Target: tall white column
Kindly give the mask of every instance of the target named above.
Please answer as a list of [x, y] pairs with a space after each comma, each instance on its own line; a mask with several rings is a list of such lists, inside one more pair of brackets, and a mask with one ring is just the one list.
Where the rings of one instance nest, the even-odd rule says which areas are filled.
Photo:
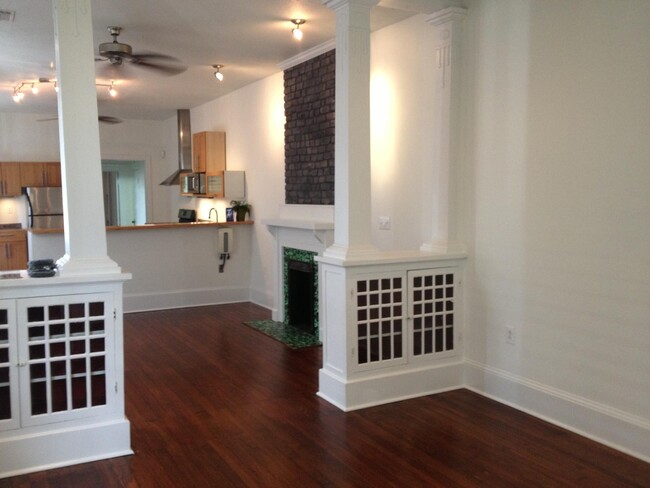
[[435, 28], [437, 33], [436, 52], [435, 105], [433, 112], [435, 120], [432, 140], [436, 156], [433, 166], [433, 212], [432, 235], [420, 248], [424, 251], [443, 253], [465, 252], [465, 248], [459, 240], [459, 194], [460, 126], [462, 45], [462, 24], [466, 14], [466, 8], [450, 7], [433, 14], [426, 19], [429, 24]]
[[335, 211], [334, 220], [335, 228], [334, 243], [323, 255], [343, 259], [376, 252], [376, 248], [371, 245], [370, 148], [370, 11], [380, 0], [324, 0], [323, 4], [336, 11], [336, 78], [335, 101], [336, 118], [335, 131]]
[[104, 214], [95, 71], [91, 8], [91, 0], [53, 0], [58, 96], [59, 132], [61, 156], [64, 216], [65, 254], [58, 262], [61, 275], [79, 275], [115, 273], [121, 272], [119, 266], [108, 257]]

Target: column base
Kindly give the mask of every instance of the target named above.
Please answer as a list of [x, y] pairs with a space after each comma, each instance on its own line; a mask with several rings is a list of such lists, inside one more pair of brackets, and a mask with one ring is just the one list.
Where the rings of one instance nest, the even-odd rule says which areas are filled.
[[81, 258], [73, 258], [68, 254], [66, 254], [57, 261], [60, 276], [77, 276], [90, 275], [117, 274], [121, 273], [121, 267], [107, 256], [103, 257]]

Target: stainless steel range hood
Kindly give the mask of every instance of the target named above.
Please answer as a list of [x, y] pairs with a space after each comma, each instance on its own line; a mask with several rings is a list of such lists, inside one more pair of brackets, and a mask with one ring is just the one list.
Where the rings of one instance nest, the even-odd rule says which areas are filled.
[[177, 130], [179, 155], [178, 153], [179, 163], [178, 161], [179, 168], [159, 185], [169, 186], [178, 185], [180, 182], [180, 175], [183, 173], [190, 173], [192, 168], [191, 141], [192, 143], [190, 120], [190, 109], [179, 109], [177, 112], [177, 119], [178, 123]]

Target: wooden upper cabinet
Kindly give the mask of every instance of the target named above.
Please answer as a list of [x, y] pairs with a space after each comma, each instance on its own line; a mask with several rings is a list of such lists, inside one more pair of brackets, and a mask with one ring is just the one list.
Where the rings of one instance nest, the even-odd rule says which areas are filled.
[[0, 197], [12, 197], [21, 195], [21, 187], [20, 164], [16, 162], [8, 162], [4, 163], [0, 163]]
[[20, 183], [22, 187], [60, 187], [62, 184], [60, 163], [56, 162], [37, 162], [33, 163], [20, 163]]
[[225, 171], [226, 167], [225, 136], [225, 132], [214, 131], [202, 132], [193, 134], [193, 171], [209, 174], [215, 174]]
[[193, 134], [192, 139], [192, 171], [196, 173], [205, 172], [206, 170], [206, 132], [201, 132]]

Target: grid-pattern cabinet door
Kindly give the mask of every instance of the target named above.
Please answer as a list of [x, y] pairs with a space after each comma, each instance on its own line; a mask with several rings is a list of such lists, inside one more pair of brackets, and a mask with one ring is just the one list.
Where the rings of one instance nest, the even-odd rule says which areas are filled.
[[459, 336], [459, 275], [456, 268], [439, 268], [435, 269], [416, 270], [408, 272], [408, 288], [411, 349], [409, 355], [411, 361], [426, 360], [433, 358], [440, 358], [457, 355]]
[[18, 428], [20, 424], [18, 388], [18, 378], [16, 326], [15, 300], [0, 300], [0, 430], [8, 430]]
[[115, 408], [114, 329], [113, 295], [108, 293], [33, 298], [17, 300], [18, 338], [19, 343], [21, 412], [22, 425], [27, 426], [103, 415]]
[[407, 360], [406, 349], [407, 345], [406, 330], [406, 280], [403, 272], [384, 272], [382, 273], [363, 274], [356, 277], [353, 282], [355, 301], [354, 306], [355, 322], [353, 332], [353, 351], [356, 351], [356, 358], [353, 357], [353, 368], [360, 371], [404, 364]]

